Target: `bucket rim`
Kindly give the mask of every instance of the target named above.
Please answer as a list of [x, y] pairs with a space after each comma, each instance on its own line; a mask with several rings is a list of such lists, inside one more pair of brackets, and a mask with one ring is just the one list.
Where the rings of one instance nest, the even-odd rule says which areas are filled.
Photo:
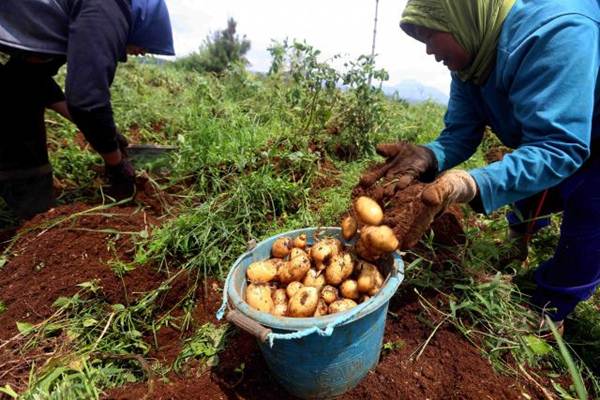
[[[334, 314], [318, 317], [299, 318], [293, 317], [278, 317], [271, 314], [259, 311], [249, 306], [230, 282], [225, 289], [229, 308], [236, 309], [246, 316], [267, 327], [285, 331], [299, 331], [314, 327], [324, 329], [332, 325], [343, 326], [370, 314], [386, 304], [394, 294], [403, 280], [404, 276], [404, 264], [400, 252], [395, 252], [393, 257], [395, 267], [386, 279], [380, 291], [368, 301], [346, 311]], [[308, 227], [285, 232], [267, 238], [258, 243], [255, 248], [243, 254], [234, 262], [229, 273], [230, 277], [239, 267], [245, 259], [252, 256], [254, 250], [260, 246], [264, 246], [283, 236], [295, 237], [303, 233], [307, 234], [309, 241], [313, 238], [309, 235], [319, 231], [325, 234], [336, 235], [346, 245], [353, 243], [341, 238], [341, 227]], [[349, 313], [355, 314], [352, 318], [345, 320]], [[337, 324], [338, 321], [344, 321]]]

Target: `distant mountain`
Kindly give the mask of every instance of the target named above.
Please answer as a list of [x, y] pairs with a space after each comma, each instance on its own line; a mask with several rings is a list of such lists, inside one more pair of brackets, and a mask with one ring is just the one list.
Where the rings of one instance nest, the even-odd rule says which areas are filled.
[[443, 105], [447, 105], [449, 98], [446, 94], [435, 88], [423, 84], [414, 80], [405, 80], [394, 86], [388, 86], [384, 85], [382, 88], [385, 94], [391, 96], [395, 94], [399, 97], [411, 103], [416, 103], [430, 100]]

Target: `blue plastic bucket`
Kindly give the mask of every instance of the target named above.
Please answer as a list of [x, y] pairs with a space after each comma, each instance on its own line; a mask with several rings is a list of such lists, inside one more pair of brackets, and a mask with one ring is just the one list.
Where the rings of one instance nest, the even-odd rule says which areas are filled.
[[283, 387], [295, 396], [306, 399], [327, 398], [338, 396], [356, 386], [360, 381], [378, 362], [382, 344], [389, 300], [396, 291], [404, 277], [403, 263], [399, 253], [394, 253], [394, 263], [388, 267], [390, 271], [381, 290], [369, 300], [345, 312], [320, 317], [304, 318], [277, 317], [252, 308], [243, 299], [246, 286], [246, 269], [253, 262], [269, 258], [273, 242], [281, 236], [296, 237], [303, 233], [307, 235], [309, 245], [314, 242], [314, 234], [318, 232], [320, 236], [332, 236], [341, 238], [341, 228], [306, 228], [280, 234], [259, 243], [255, 248], [239, 257], [231, 269], [225, 284], [223, 305], [217, 316], [221, 319], [228, 307], [227, 319], [256, 336], [262, 353], [272, 374]]

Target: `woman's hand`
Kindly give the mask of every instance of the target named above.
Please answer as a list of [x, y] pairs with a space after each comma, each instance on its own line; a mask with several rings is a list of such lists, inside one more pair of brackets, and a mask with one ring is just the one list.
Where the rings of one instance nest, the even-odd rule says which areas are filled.
[[432, 179], [437, 170], [437, 161], [433, 152], [429, 149], [423, 146], [417, 146], [405, 141], [381, 144], [377, 145], [377, 153], [388, 159], [380, 167], [361, 177], [360, 185], [364, 187], [370, 187], [383, 177], [396, 180], [395, 185], [390, 185], [393, 192], [406, 188], [416, 180], [426, 175], [430, 175], [429, 179]]
[[400, 249], [408, 249], [415, 246], [421, 238], [428, 230], [435, 217], [444, 212], [451, 204], [462, 203], [467, 203], [474, 199], [477, 193], [477, 185], [475, 181], [468, 172], [461, 170], [450, 170], [440, 176], [432, 183], [424, 187], [420, 195], [416, 197], [414, 201], [419, 203], [409, 209], [417, 210], [419, 211], [407, 214], [406, 218], [409, 219], [404, 221], [394, 230], [401, 243]]

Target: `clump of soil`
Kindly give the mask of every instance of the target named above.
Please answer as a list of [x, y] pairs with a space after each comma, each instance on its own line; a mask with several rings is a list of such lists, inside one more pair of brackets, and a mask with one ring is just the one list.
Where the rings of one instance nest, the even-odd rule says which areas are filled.
[[[522, 399], [525, 392], [534, 399], [540, 399], [544, 396], [534, 388], [516, 378], [496, 374], [490, 364], [477, 350], [449, 325], [442, 325], [417, 359], [417, 355], [438, 321], [422, 309], [416, 295], [410, 290], [405, 290], [391, 300], [383, 343], [395, 343], [392, 350], [384, 351], [377, 367], [356, 388], [340, 397], [346, 400], [371, 399], [486, 399]], [[170, 373], [166, 380], [156, 378], [152, 384], [145, 382], [125, 386], [108, 392], [103, 399], [136, 400], [143, 398], [179, 400], [196, 399], [280, 399], [293, 398], [271, 376], [254, 338], [243, 332], [239, 332], [230, 338], [226, 348], [220, 355], [220, 364], [211, 370], [193, 369], [181, 375]], [[436, 296], [428, 296], [430, 302], [436, 303]], [[218, 296], [218, 291], [211, 291], [211, 296]]]
[[149, 267], [139, 267], [125, 275], [123, 282], [116, 276], [107, 261], [114, 259], [131, 261], [135, 250], [131, 233], [152, 230], [157, 223], [157, 216], [140, 207], [115, 207], [93, 212], [88, 205], [78, 203], [56, 208], [37, 216], [22, 227], [11, 250], [12, 255], [0, 273], [0, 299], [7, 309], [0, 316], [0, 339], [6, 339], [17, 333], [16, 322], [39, 322], [49, 317], [54, 311], [52, 304], [60, 296], [71, 296], [79, 290], [78, 284], [92, 280], [98, 280], [108, 301], [112, 303], [123, 303], [134, 300], [137, 294], [156, 287], [166, 278]]

